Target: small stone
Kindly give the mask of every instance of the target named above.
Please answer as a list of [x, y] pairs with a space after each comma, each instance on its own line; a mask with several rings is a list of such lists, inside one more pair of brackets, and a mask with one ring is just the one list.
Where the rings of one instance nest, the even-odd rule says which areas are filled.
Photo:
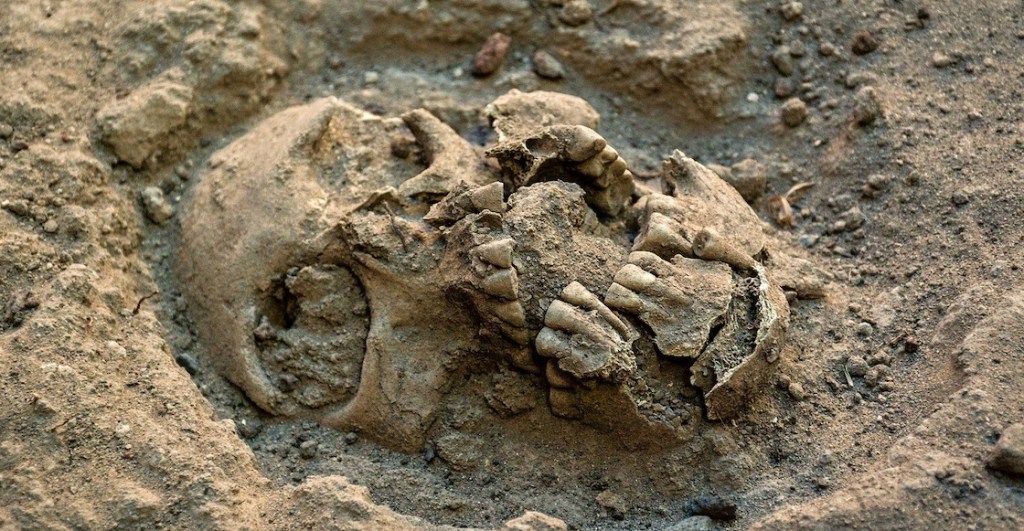
[[803, 41], [799, 40], [794, 40], [789, 43], [790, 55], [795, 58], [801, 58], [805, 56], [807, 52], [807, 48]]
[[50, 233], [55, 233], [59, 230], [59, 225], [56, 219], [49, 219], [44, 223], [42, 227], [45, 232]]
[[541, 78], [552, 80], [557, 80], [563, 78], [565, 74], [564, 67], [554, 56], [547, 52], [539, 49], [533, 56], [532, 61], [534, 72]]
[[767, 182], [767, 175], [764, 165], [753, 159], [748, 158], [737, 163], [732, 166], [724, 179], [737, 190], [740, 194], [748, 203], [752, 203], [762, 196], [765, 190]]
[[946, 68], [958, 62], [956, 58], [940, 51], [933, 52], [931, 59], [931, 65], [936, 68]]
[[879, 46], [878, 40], [867, 31], [859, 31], [854, 36], [852, 40], [851, 47], [852, 52], [856, 55], [866, 55], [876, 50]]
[[137, 89], [123, 100], [116, 101], [101, 109], [97, 116], [103, 141], [111, 146], [116, 156], [136, 169], [140, 169], [148, 159], [173, 138], [174, 131], [183, 126], [192, 110], [193, 92], [192, 87], [170, 82], [155, 82]]
[[192, 355], [186, 352], [181, 352], [174, 357], [177, 364], [186, 370], [189, 375], [194, 376], [198, 373], [200, 368], [198, 363]]
[[864, 336], [870, 336], [874, 331], [874, 327], [870, 323], [866, 322], [862, 322], [857, 325], [856, 330], [857, 334]]
[[558, 17], [562, 22], [570, 26], [580, 26], [590, 21], [593, 17], [593, 10], [588, 0], [567, 0], [559, 12]]
[[1011, 424], [1004, 430], [992, 451], [988, 459], [987, 465], [990, 469], [1013, 475], [1024, 475], [1024, 424]]
[[785, 77], [781, 77], [776, 80], [774, 91], [776, 97], [780, 99], [785, 99], [795, 94], [797, 87], [796, 81], [791, 78]]
[[837, 51], [835, 45], [828, 41], [820, 42], [818, 49], [818, 53], [822, 56], [826, 57], [830, 57], [835, 55]]
[[867, 361], [871, 366], [878, 365], [891, 365], [893, 359], [892, 355], [887, 352], [883, 351], [879, 351], [867, 357]]
[[569, 528], [565, 522], [557, 518], [541, 513], [533, 511], [526, 511], [523, 515], [515, 519], [507, 521], [500, 530], [503, 531], [565, 531]]
[[604, 490], [596, 496], [597, 503], [603, 507], [623, 514], [627, 512], [629, 508], [623, 498], [611, 490]]
[[668, 527], [665, 531], [714, 531], [718, 528], [710, 517], [703, 515], [696, 515], [687, 518]]
[[165, 200], [163, 192], [159, 187], [147, 187], [140, 194], [144, 211], [148, 219], [154, 223], [161, 225], [167, 222], [174, 214], [174, 208]]
[[792, 57], [790, 47], [784, 45], [777, 48], [772, 55], [772, 62], [778, 72], [784, 76], [789, 76], [793, 74], [795, 70], [795, 64]]
[[780, 13], [786, 21], [793, 21], [801, 17], [805, 8], [801, 2], [792, 1], [784, 3], [780, 7]]
[[967, 204], [970, 200], [969, 196], [966, 191], [961, 189], [953, 192], [951, 196], [951, 200], [955, 206], [963, 206]]
[[317, 441], [312, 440], [308, 440], [303, 442], [299, 445], [299, 452], [301, 457], [305, 459], [312, 459], [317, 455], [319, 444]]
[[805, 121], [808, 115], [808, 110], [806, 104], [800, 98], [791, 98], [784, 102], [781, 108], [781, 117], [784, 124], [790, 127], [797, 127]]
[[869, 86], [865, 86], [858, 90], [854, 98], [853, 120], [860, 126], [871, 125], [882, 113], [882, 108], [881, 103], [874, 88]]
[[5, 139], [10, 138], [13, 134], [13, 127], [6, 123], [0, 123], [0, 139]]
[[511, 44], [511, 38], [501, 32], [496, 32], [489, 37], [481, 48], [474, 57], [472, 71], [473, 75], [480, 77], [489, 76], [500, 68], [506, 57]]
[[366, 71], [363, 76], [363, 80], [364, 84], [368, 85], [377, 84], [380, 80], [380, 74], [374, 71]]
[[799, 382], [791, 382], [787, 388], [788, 392], [792, 398], [798, 401], [801, 401], [807, 398], [807, 392]]
[[260, 434], [263, 428], [263, 423], [256, 419], [241, 419], [235, 423], [236, 430], [240, 436], [246, 439], [251, 439]]
[[851, 376], [857, 377], [861, 377], [865, 376], [869, 369], [869, 366], [865, 359], [861, 356], [851, 356], [847, 362], [846, 365], [847, 370]]
[[358, 441], [359, 437], [357, 433], [353, 432], [349, 432], [344, 436], [344, 440], [346, 444], [350, 445], [354, 444]]

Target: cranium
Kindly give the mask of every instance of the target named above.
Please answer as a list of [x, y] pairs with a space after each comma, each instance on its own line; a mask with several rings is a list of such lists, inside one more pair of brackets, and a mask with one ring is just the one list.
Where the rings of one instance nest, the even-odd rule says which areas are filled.
[[[625, 162], [596, 131], [599, 116], [584, 100], [560, 94], [511, 92], [488, 107], [499, 141], [485, 153], [498, 161], [497, 169], [475, 148], [426, 110], [414, 110], [398, 118], [380, 118], [331, 97], [281, 111], [212, 156], [183, 214], [177, 274], [193, 308], [201, 339], [223, 373], [261, 408], [273, 414], [312, 416], [328, 426], [358, 430], [390, 446], [410, 451], [421, 447], [455, 369], [467, 356], [491, 356], [545, 383], [552, 414], [598, 425], [632, 424], [669, 437], [679, 433], [679, 421], [659, 417], [646, 397], [662, 385], [685, 387], [703, 399], [708, 419], [734, 416], [774, 362], [788, 323], [787, 299], [762, 261], [765, 239], [760, 221], [738, 193], [709, 170], [677, 151], [665, 164], [661, 193], [636, 184]], [[639, 357], [644, 355], [678, 364], [678, 371], [653, 380]]]

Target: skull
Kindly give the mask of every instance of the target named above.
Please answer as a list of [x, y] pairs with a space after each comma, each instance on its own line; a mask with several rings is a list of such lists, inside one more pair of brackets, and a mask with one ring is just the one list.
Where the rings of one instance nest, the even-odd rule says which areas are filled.
[[[328, 426], [359, 431], [387, 445], [410, 452], [421, 448], [457, 367], [472, 356], [488, 356], [544, 383], [552, 414], [598, 426], [625, 426], [670, 439], [683, 436], [678, 422], [659, 417], [646, 398], [666, 385], [690, 389], [712, 421], [735, 415], [775, 364], [788, 323], [787, 297], [769, 269], [762, 224], [740, 195], [711, 171], [677, 151], [664, 164], [661, 192], [636, 183], [623, 158], [597, 133], [598, 115], [584, 100], [559, 94], [510, 92], [487, 107], [498, 141], [486, 153], [496, 165], [429, 112], [416, 109], [398, 118], [380, 118], [331, 97], [283, 110], [211, 157], [183, 212], [176, 273], [192, 308], [202, 342], [220, 370], [258, 406], [271, 414], [314, 418]], [[652, 368], [661, 362], [676, 368], [654, 376]]]

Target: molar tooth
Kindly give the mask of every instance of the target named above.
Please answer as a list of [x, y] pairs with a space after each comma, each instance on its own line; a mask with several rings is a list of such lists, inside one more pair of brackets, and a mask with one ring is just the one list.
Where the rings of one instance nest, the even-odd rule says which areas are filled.
[[608, 145], [606, 140], [599, 134], [595, 131], [587, 127], [578, 125], [573, 127], [565, 140], [565, 155], [570, 161], [577, 162], [581, 162], [591, 158], [598, 154]]
[[593, 157], [582, 162], [576, 166], [576, 170], [584, 175], [593, 178], [599, 178], [605, 171], [605, 167], [601, 161], [597, 157]]
[[557, 362], [553, 359], [549, 359], [546, 364], [545, 371], [545, 375], [546, 379], [551, 386], [555, 388], [569, 389], [573, 387], [576, 381], [573, 376], [557, 367]]
[[602, 162], [607, 163], [614, 161], [618, 158], [618, 153], [614, 148], [609, 145], [604, 148], [597, 156]]
[[505, 210], [504, 195], [504, 185], [500, 182], [496, 182], [470, 190], [468, 193], [474, 207], [478, 210], [490, 210], [494, 212], [503, 213]]
[[496, 297], [512, 300], [516, 299], [518, 295], [518, 286], [519, 284], [516, 271], [510, 268], [504, 269], [492, 274], [481, 281], [480, 287], [483, 292]]
[[512, 264], [512, 257], [514, 245], [514, 241], [510, 238], [498, 239], [476, 247], [475, 250], [480, 259], [485, 262], [500, 268], [510, 268]]
[[525, 313], [521, 304], [517, 300], [499, 304], [491, 306], [494, 315], [502, 321], [508, 324], [519, 327], [526, 327]]

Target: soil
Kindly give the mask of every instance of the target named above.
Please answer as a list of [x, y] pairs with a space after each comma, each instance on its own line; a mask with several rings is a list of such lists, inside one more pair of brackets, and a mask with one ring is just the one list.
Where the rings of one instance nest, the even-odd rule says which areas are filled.
[[[384, 529], [482, 528], [486, 529], [925, 528], [1014, 529], [1024, 528], [1024, 272], [1024, 187], [1024, 6], [1020, 2], [876, 1], [462, 0], [451, 2], [220, 1], [59, 0], [0, 4], [0, 427], [0, 529]], [[662, 162], [678, 149], [731, 182], [763, 220], [770, 245], [811, 264], [825, 286], [789, 295], [789, 327], [777, 362], [738, 414], [721, 422], [702, 415], [700, 396], [686, 398], [694, 415], [685, 436], [656, 444], [632, 427], [588, 424], [550, 414], [543, 380], [502, 360], [460, 358], [459, 382], [445, 389], [445, 410], [427, 428], [422, 445], [393, 444], [370, 429], [335, 430], [313, 414], [271, 414], [227, 378], [221, 353], [205, 338], [195, 293], [215, 289], [182, 275], [182, 221], [201, 182], [219, 166], [217, 154], [285, 109], [333, 96], [380, 118], [425, 108], [481, 153], [499, 141], [488, 120], [487, 105], [512, 90], [562, 92], [582, 97], [601, 115], [597, 130], [627, 163], [640, 186], [662, 188]], [[351, 277], [314, 271], [303, 289], [322, 297], [360, 292]], [[638, 340], [633, 349], [669, 378], [683, 370], [659, 360], [650, 341]], [[355, 306], [345, 354], [365, 338], [365, 301]], [[349, 388], [356, 376], [332, 366]]]

